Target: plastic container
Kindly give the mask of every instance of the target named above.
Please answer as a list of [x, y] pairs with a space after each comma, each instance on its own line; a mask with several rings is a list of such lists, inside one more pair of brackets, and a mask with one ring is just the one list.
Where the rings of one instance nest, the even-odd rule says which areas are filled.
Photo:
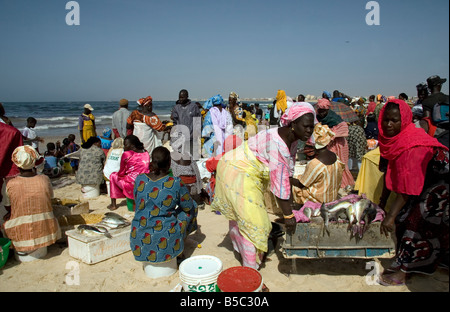
[[166, 262], [161, 263], [157, 263], [145, 262], [143, 265], [145, 273], [148, 277], [152, 278], [156, 278], [167, 277], [172, 275], [177, 272], [177, 259], [175, 258], [171, 260]]
[[46, 256], [47, 254], [47, 247], [43, 247], [30, 252], [19, 252], [15, 251], [15, 259], [20, 262], [29, 262], [40, 259]]
[[216, 257], [207, 255], [202, 255], [189, 258], [183, 261], [180, 265], [179, 270], [179, 275], [184, 292], [218, 292], [217, 281], [218, 277], [222, 271], [223, 266], [221, 260]]
[[217, 282], [218, 288], [223, 292], [261, 292], [263, 287], [263, 280], [261, 274], [256, 270], [252, 268], [240, 266], [241, 267], [232, 267], [222, 272], [219, 276]]
[[98, 197], [100, 194], [100, 189], [99, 185], [84, 185], [81, 189], [83, 199], [84, 198], [91, 198]]
[[10, 246], [11, 246], [11, 242], [9, 239], [5, 238], [0, 238], [0, 248], [1, 246], [0, 253], [0, 268], [2, 268], [6, 263], [8, 259]]
[[127, 198], [126, 200], [127, 206], [128, 211], [135, 211], [135, 201], [132, 199]]

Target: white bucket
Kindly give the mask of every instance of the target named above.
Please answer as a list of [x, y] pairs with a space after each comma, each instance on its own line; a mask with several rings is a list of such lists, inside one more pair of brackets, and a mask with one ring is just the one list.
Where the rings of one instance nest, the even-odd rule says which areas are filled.
[[30, 262], [35, 260], [40, 259], [46, 256], [47, 254], [47, 247], [43, 247], [30, 252], [19, 252], [15, 251], [15, 259], [20, 262]]
[[91, 198], [98, 197], [100, 194], [100, 189], [99, 185], [84, 185], [81, 189], [82, 194], [83, 198]]
[[177, 259], [175, 258], [171, 260], [166, 262], [161, 263], [157, 263], [145, 262], [143, 265], [144, 270], [146, 275], [151, 278], [156, 278], [167, 277], [173, 275], [177, 270]]
[[223, 266], [221, 260], [213, 256], [202, 255], [189, 258], [185, 260], [180, 264], [179, 271], [182, 286], [185, 292], [218, 292], [217, 281], [218, 277], [222, 271]]

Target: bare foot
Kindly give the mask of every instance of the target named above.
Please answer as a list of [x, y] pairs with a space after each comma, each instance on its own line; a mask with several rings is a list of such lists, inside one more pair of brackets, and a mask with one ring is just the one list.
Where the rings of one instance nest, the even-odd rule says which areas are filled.
[[111, 204], [107, 206], [108, 209], [112, 211], [116, 210], [119, 208], [115, 205], [113, 205]]

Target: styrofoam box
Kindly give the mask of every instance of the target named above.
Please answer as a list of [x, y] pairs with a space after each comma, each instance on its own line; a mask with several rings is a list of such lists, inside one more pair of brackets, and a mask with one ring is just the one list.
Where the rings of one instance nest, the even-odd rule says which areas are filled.
[[130, 247], [130, 237], [131, 225], [123, 228], [109, 231], [112, 237], [111, 239], [103, 235], [96, 236], [94, 237], [81, 234], [77, 229], [68, 231], [65, 232], [68, 238], [69, 251], [69, 255], [88, 264], [94, 264], [111, 258], [131, 250]]

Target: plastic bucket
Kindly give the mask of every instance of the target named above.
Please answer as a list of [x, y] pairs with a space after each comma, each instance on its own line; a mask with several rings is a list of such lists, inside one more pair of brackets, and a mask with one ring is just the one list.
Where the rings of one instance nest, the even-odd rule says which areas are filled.
[[5, 238], [0, 238], [0, 268], [2, 268], [6, 263], [8, 259], [10, 246], [11, 246], [11, 242], [9, 239]]
[[47, 247], [43, 247], [30, 252], [15, 252], [15, 258], [17, 261], [24, 262], [29, 262], [40, 259], [47, 255]]
[[217, 284], [217, 279], [222, 271], [223, 266], [221, 260], [213, 256], [201, 255], [189, 258], [183, 261], [180, 265], [179, 270], [179, 274], [182, 286], [185, 292], [215, 292], [219, 291]]
[[100, 194], [100, 189], [99, 185], [84, 185], [81, 189], [82, 194], [83, 198], [91, 198], [98, 197]]
[[177, 259], [175, 258], [171, 260], [166, 262], [161, 263], [157, 263], [145, 262], [143, 265], [145, 273], [148, 277], [152, 278], [156, 278], [167, 277], [173, 275], [177, 270]]
[[261, 292], [263, 287], [263, 280], [261, 274], [256, 270], [252, 268], [240, 266], [241, 267], [232, 267], [222, 272], [219, 276], [217, 281], [218, 287], [222, 292]]
[[127, 206], [128, 211], [135, 211], [135, 201], [132, 199], [127, 198], [126, 200]]

